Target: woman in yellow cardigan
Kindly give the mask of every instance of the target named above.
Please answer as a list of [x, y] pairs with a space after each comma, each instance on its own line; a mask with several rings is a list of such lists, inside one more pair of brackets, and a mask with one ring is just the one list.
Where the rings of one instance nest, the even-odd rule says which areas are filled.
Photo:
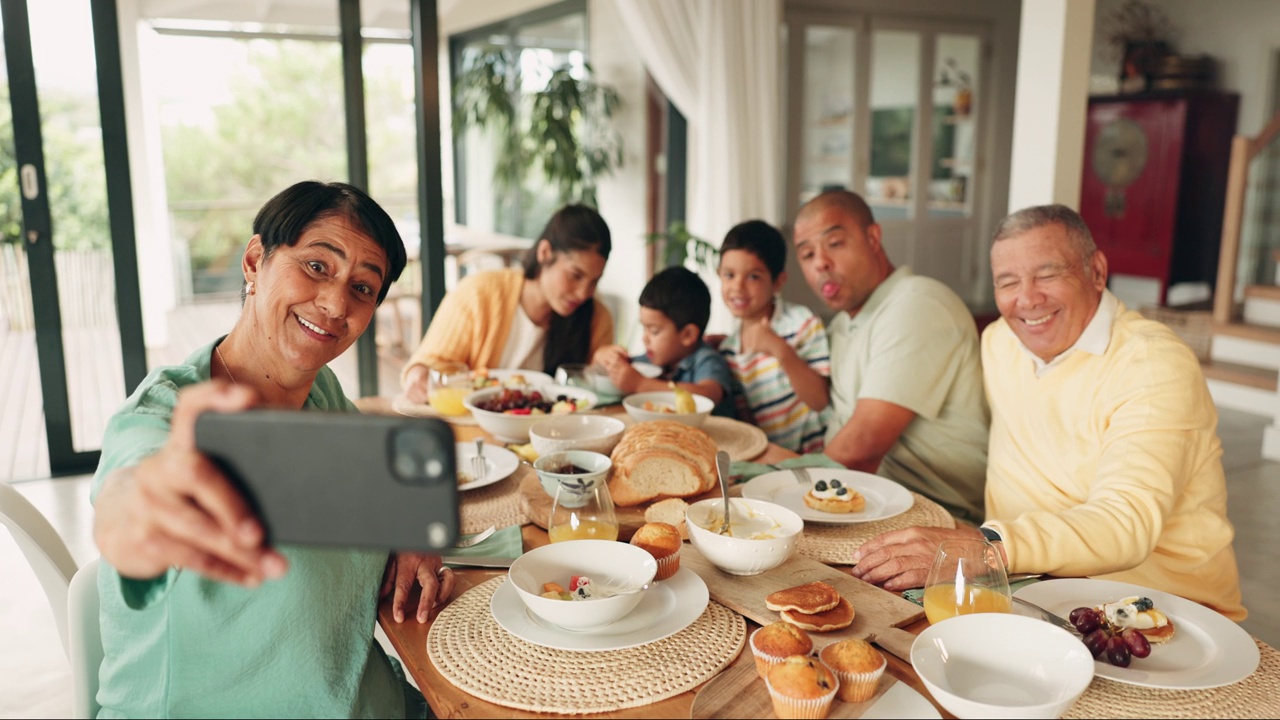
[[613, 323], [608, 309], [593, 297], [611, 249], [610, 228], [596, 211], [583, 205], [565, 205], [553, 215], [534, 246], [524, 255], [523, 267], [468, 275], [447, 295], [435, 313], [426, 334], [402, 371], [401, 383], [408, 399], [426, 403], [428, 366], [437, 361], [461, 361], [473, 368], [522, 368], [553, 373], [561, 363], [586, 363], [598, 348], [613, 342]]

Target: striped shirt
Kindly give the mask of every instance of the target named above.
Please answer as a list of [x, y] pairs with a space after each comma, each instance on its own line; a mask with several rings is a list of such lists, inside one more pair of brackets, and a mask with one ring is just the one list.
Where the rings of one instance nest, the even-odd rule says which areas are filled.
[[[720, 350], [732, 370], [746, 404], [746, 416], [765, 432], [771, 442], [799, 453], [819, 452], [823, 449], [826, 421], [824, 413], [809, 408], [794, 392], [790, 378], [783, 370], [777, 358], [762, 352], [743, 353], [739, 322], [721, 345]], [[771, 323], [772, 330], [788, 343], [812, 369], [824, 376], [830, 375], [830, 361], [827, 335], [822, 321], [806, 306], [787, 302], [777, 296]]]

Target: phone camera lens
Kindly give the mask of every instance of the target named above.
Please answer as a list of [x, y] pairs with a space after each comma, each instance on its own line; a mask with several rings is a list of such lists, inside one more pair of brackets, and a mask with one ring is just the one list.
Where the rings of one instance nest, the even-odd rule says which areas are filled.
[[392, 443], [392, 471], [400, 482], [412, 485], [426, 485], [440, 482], [449, 471], [438, 442], [431, 434], [416, 428], [401, 428], [394, 431]]

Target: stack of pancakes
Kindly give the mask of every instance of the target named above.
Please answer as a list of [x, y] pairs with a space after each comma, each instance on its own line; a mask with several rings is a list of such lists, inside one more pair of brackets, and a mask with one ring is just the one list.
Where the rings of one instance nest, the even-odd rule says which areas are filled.
[[834, 587], [819, 581], [777, 591], [766, 597], [766, 608], [779, 612], [783, 620], [810, 632], [828, 632], [848, 627], [854, 620], [855, 612], [851, 603], [840, 595]]

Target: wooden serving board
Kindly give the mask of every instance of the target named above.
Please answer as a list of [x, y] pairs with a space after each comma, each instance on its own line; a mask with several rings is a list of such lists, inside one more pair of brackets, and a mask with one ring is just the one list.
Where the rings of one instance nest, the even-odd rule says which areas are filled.
[[776, 591], [816, 581], [822, 581], [836, 588], [855, 608], [855, 619], [849, 627], [831, 632], [810, 634], [816, 649], [845, 638], [869, 639], [873, 635], [875, 644], [910, 663], [910, 648], [916, 636], [899, 628], [923, 618], [923, 608], [900, 597], [815, 560], [795, 555], [778, 567], [755, 576], [734, 576], [719, 570], [687, 543], [681, 551], [681, 565], [695, 571], [704, 580], [713, 599], [763, 626], [780, 620], [779, 614], [766, 608], [765, 597]]
[[[753, 656], [749, 648], [744, 648], [735, 661], [727, 668], [697, 691], [690, 713], [690, 718], [767, 718], [774, 715], [773, 705], [764, 681], [757, 673]], [[845, 703], [837, 697], [833, 703], [827, 718], [859, 718], [898, 681], [886, 671], [881, 678], [874, 694], [870, 699], [859, 703]]]
[[[529, 521], [546, 530], [554, 499], [546, 493], [541, 484], [536, 472], [530, 472], [521, 480], [520, 489], [522, 509]], [[619, 524], [619, 540], [628, 541], [639, 527], [645, 524], [644, 513], [651, 503], [645, 503], [632, 507], [614, 507]], [[705, 498], [719, 498], [719, 488], [706, 494], [684, 499], [690, 504]], [[731, 488], [731, 495], [735, 494]]]

